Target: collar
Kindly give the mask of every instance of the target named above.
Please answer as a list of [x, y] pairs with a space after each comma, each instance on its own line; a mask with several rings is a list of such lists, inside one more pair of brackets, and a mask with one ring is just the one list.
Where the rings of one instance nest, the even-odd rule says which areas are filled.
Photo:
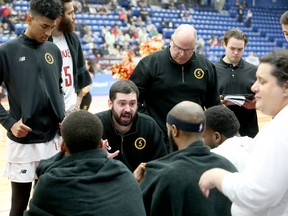
[[224, 55], [223, 55], [220, 60], [225, 67], [226, 68], [232, 68], [236, 69], [239, 68], [243, 68], [244, 66], [244, 60], [241, 58], [238, 64], [239, 65], [237, 65], [233, 67], [233, 65], [229, 63], [225, 63], [227, 62], [223, 61], [223, 58], [226, 56]]
[[44, 44], [37, 41], [35, 39], [29, 38], [26, 34], [25, 36], [25, 32], [23, 32], [19, 37], [20, 40], [27, 45], [31, 47], [36, 48], [40, 47], [40, 46]]

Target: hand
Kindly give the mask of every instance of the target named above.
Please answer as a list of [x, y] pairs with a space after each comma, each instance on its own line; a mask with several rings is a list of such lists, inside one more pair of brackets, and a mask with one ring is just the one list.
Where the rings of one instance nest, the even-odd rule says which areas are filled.
[[201, 191], [203, 195], [207, 198], [209, 197], [210, 189], [213, 189], [215, 186], [212, 181], [213, 181], [212, 177], [213, 177], [211, 173], [211, 170], [209, 170], [205, 172], [201, 175], [199, 182], [199, 186]]
[[250, 99], [246, 99], [243, 105], [242, 106], [247, 109], [255, 109], [256, 101], [256, 99], [252, 99], [252, 100]]
[[11, 126], [10, 130], [14, 136], [18, 138], [22, 138], [26, 137], [28, 133], [32, 131], [32, 129], [26, 125], [24, 124], [23, 123], [21, 118], [19, 121], [12, 125], [12, 128]]
[[112, 147], [110, 147], [107, 139], [103, 140], [101, 140], [102, 144], [102, 147], [105, 151], [106, 149], [108, 159], [109, 158], [113, 158], [117, 156], [120, 152], [119, 150], [116, 151], [112, 153], [107, 152], [112, 149], [110, 148]]
[[221, 193], [222, 191], [222, 182], [225, 176], [226, 176], [232, 173], [220, 168], [213, 168], [209, 170], [204, 172], [201, 176], [198, 184], [199, 184], [200, 189], [205, 197], [207, 198], [209, 196], [210, 190], [216, 187]]
[[142, 183], [143, 180], [145, 175], [146, 169], [146, 163], [142, 163], [134, 170], [133, 174], [135, 178], [139, 184]]

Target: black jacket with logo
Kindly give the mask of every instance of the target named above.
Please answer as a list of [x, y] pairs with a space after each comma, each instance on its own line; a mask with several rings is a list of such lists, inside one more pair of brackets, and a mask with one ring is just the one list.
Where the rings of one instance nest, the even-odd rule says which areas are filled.
[[[61, 77], [62, 59], [61, 54], [57, 46], [50, 42], [40, 43], [22, 34], [19, 37], [0, 46], [0, 83], [4, 82], [8, 90], [9, 112], [0, 104], [0, 122], [7, 131], [8, 137], [13, 141], [25, 144], [33, 143], [46, 142], [51, 141], [59, 129], [59, 123], [64, 119], [64, 104], [63, 95], [61, 89]], [[33, 129], [25, 138], [18, 138], [13, 135], [10, 130], [11, 126], [22, 118], [23, 123]]]
[[137, 113], [137, 115], [130, 130], [125, 134], [121, 134], [117, 132], [115, 128], [113, 123], [112, 114], [111, 110], [107, 110], [96, 114], [101, 120], [104, 126], [103, 139], [107, 139], [111, 148], [110, 152], [115, 152], [116, 150], [120, 150], [119, 155], [114, 158], [121, 161], [133, 172], [141, 162], [147, 162], [163, 156], [167, 154], [167, 153], [163, 138], [163, 133], [155, 121], [151, 117], [141, 113]]

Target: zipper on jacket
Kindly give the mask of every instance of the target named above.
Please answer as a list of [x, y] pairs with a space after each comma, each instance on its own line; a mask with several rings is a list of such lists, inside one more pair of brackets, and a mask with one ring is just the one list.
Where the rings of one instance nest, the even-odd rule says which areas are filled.
[[124, 154], [124, 150], [123, 145], [124, 139], [122, 135], [120, 135], [121, 137], [121, 144], [120, 148], [121, 146], [121, 152], [123, 156]]
[[184, 83], [185, 82], [184, 71], [184, 66], [182, 66], [182, 82]]

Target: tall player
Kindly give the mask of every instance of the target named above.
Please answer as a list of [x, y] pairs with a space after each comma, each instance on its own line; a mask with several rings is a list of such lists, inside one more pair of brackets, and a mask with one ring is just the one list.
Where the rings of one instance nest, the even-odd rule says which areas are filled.
[[53, 30], [52, 35], [49, 40], [53, 41], [58, 47], [60, 49], [63, 61], [62, 72], [62, 77], [63, 81], [62, 86], [64, 94], [64, 98], [66, 115], [75, 110], [79, 109], [82, 99], [82, 89], [90, 84], [91, 84], [91, 78], [87, 70], [80, 41], [78, 37], [74, 32], [74, 24], [76, 16], [75, 15], [72, 0], [61, 0], [63, 8], [63, 13], [58, 22], [56, 26]]

